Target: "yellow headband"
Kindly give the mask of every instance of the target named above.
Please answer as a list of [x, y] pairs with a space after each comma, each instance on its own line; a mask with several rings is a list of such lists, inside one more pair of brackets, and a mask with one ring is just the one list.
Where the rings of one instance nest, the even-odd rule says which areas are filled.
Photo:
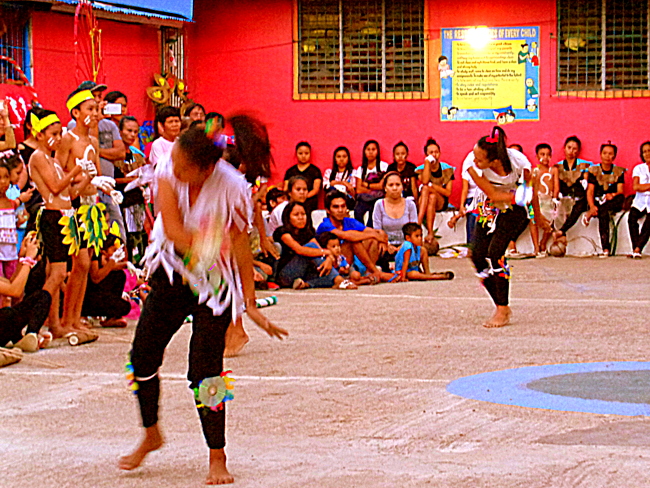
[[60, 123], [60, 120], [56, 114], [51, 114], [47, 116], [40, 120], [33, 112], [30, 116], [30, 121], [32, 128], [32, 133], [34, 136], [42, 131], [49, 126], [55, 123]]
[[66, 103], [68, 110], [70, 111], [82, 103], [87, 100], [94, 100], [94, 96], [90, 90], [84, 90], [77, 93], [70, 98]]

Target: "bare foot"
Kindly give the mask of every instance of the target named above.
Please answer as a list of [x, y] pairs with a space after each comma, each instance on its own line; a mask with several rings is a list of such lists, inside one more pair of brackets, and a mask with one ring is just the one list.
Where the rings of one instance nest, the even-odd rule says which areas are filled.
[[234, 478], [228, 471], [226, 465], [226, 456], [223, 449], [210, 449], [210, 463], [209, 472], [206, 481], [206, 485], [217, 485], [230, 484], [234, 482]]
[[225, 338], [225, 344], [224, 357], [230, 358], [238, 355], [244, 347], [250, 340], [248, 335], [244, 329], [240, 317], [235, 323], [231, 323], [227, 330]]
[[51, 325], [50, 330], [53, 338], [56, 339], [64, 337], [68, 334], [79, 331], [79, 330], [72, 327], [65, 327], [61, 326], [53, 327]]
[[510, 324], [511, 312], [510, 308], [507, 306], [498, 306], [494, 314], [483, 326], [487, 328], [497, 328], [506, 326]]
[[149, 453], [161, 448], [164, 442], [157, 425], [145, 429], [145, 435], [139, 446], [129, 455], [121, 457], [118, 464], [119, 468], [125, 470], [132, 470], [140, 466], [140, 465]]

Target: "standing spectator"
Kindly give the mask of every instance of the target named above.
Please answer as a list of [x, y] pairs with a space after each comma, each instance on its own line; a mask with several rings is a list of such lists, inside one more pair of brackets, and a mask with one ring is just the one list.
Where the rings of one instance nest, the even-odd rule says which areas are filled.
[[192, 122], [196, 121], [200, 121], [204, 122], [206, 119], [206, 113], [204, 107], [198, 103], [194, 103], [185, 108], [182, 115], [184, 117], [188, 117]]
[[108, 116], [115, 124], [119, 126], [121, 120], [128, 112], [128, 101], [127, 96], [123, 93], [119, 91], [111, 91], [104, 97], [104, 101], [108, 103], [114, 104], [118, 104], [121, 106], [121, 110], [120, 114], [109, 114]]
[[[650, 238], [650, 205], [650, 141], [646, 141], [641, 145], [640, 152], [642, 163], [634, 167], [633, 174], [633, 188], [636, 192], [628, 217], [628, 225], [633, 251], [629, 257], [641, 260], [643, 249]], [[639, 231], [638, 220], [645, 215], [645, 220], [640, 233]]]
[[470, 167], [473, 167], [475, 172], [478, 176], [482, 176], [482, 170], [473, 164], [475, 157], [473, 152], [469, 152], [463, 163], [461, 172], [462, 184], [459, 212], [448, 221], [448, 226], [453, 229], [459, 219], [465, 217], [466, 221], [466, 243], [471, 246], [476, 225], [477, 215], [477, 201], [476, 199], [478, 188], [473, 178], [470, 176], [468, 171]]
[[141, 186], [126, 191], [127, 185], [133, 182], [137, 177], [127, 177], [126, 175], [137, 169], [145, 166], [144, 154], [135, 147], [138, 138], [139, 128], [138, 120], [131, 116], [126, 116], [121, 119], [119, 127], [121, 135], [126, 147], [126, 156], [124, 162], [116, 168], [116, 189], [124, 193], [124, 200], [120, 206], [123, 211], [127, 236], [126, 244], [129, 256], [137, 263], [143, 255], [148, 243], [147, 234], [145, 230], [145, 224], [146, 218], [144, 192], [149, 189]]
[[149, 154], [149, 161], [155, 168], [159, 163], [169, 159], [174, 142], [180, 133], [181, 123], [180, 111], [176, 107], [166, 106], [159, 109], [155, 120], [157, 139], [152, 143], [151, 150]]
[[312, 211], [317, 209], [318, 205], [318, 198], [322, 183], [323, 177], [320, 169], [311, 163], [311, 147], [309, 143], [304, 141], [298, 143], [296, 147], [296, 152], [297, 164], [289, 168], [286, 172], [284, 178], [284, 191], [289, 192], [289, 181], [292, 176], [301, 176], [306, 179], [308, 186], [307, 200], [305, 202], [305, 208], [310, 215]]

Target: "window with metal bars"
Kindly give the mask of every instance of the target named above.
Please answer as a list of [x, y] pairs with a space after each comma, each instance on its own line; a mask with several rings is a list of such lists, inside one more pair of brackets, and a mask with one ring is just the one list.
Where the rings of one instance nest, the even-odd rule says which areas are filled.
[[[31, 70], [30, 61], [29, 30], [29, 12], [23, 7], [0, 2], [0, 56], [9, 58], [16, 62], [24, 72], [29, 80]], [[5, 83], [15, 81], [22, 81], [19, 72], [12, 63], [0, 58], [0, 83]]]
[[424, 0], [298, 0], [297, 92], [300, 98], [311, 98], [311, 94], [366, 94], [409, 93], [409, 98], [424, 98], [426, 83], [425, 49]]
[[648, 1], [610, 0], [558, 0], [558, 90], [565, 91], [637, 89], [649, 89], [650, 46], [648, 42], [648, 31], [650, 22]]
[[[182, 30], [174, 27], [161, 27], [162, 50], [161, 55], [161, 71], [166, 75], [172, 74], [178, 79], [185, 79], [185, 74], [184, 67], [185, 63], [184, 50], [184, 36]], [[170, 98], [169, 104], [176, 107], [180, 107], [183, 101], [174, 90]]]

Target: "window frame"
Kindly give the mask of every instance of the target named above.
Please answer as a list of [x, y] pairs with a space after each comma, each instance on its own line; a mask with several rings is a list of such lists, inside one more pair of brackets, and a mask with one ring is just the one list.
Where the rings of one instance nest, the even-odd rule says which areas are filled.
[[647, 29], [646, 34], [648, 38], [646, 48], [647, 54], [646, 58], [647, 88], [635, 87], [607, 88], [607, 65], [606, 42], [608, 34], [606, 27], [606, 0], [600, 0], [601, 12], [601, 17], [600, 21], [602, 26], [600, 34], [602, 48], [600, 86], [599, 88], [580, 88], [574, 89], [560, 86], [560, 69], [562, 40], [565, 34], [560, 28], [560, 2], [563, 0], [556, 0], [555, 4], [556, 8], [556, 43], [555, 92], [557, 97], [595, 98], [600, 99], [629, 98], [645, 98], [650, 97], [650, 0], [648, 0], [648, 6], [646, 16], [646, 21]]
[[300, 92], [300, 15], [299, 0], [293, 0], [293, 87], [293, 100], [427, 100], [431, 98], [430, 79], [430, 54], [429, 17], [428, 0], [423, 0], [424, 9], [423, 16], [423, 80], [423, 91], [385, 92], [355, 92], [337, 93], [333, 92], [311, 93]]
[[[161, 73], [169, 74], [170, 67], [168, 65], [167, 45], [168, 33], [175, 33], [177, 37], [177, 48], [175, 53], [177, 66], [176, 67], [176, 72], [172, 74], [178, 79], [185, 80], [186, 68], [185, 63], [186, 59], [185, 32], [182, 26], [177, 27], [164, 25], [160, 27], [160, 53]], [[168, 105], [181, 108], [183, 101], [178, 95], [174, 89], [169, 100]]]

